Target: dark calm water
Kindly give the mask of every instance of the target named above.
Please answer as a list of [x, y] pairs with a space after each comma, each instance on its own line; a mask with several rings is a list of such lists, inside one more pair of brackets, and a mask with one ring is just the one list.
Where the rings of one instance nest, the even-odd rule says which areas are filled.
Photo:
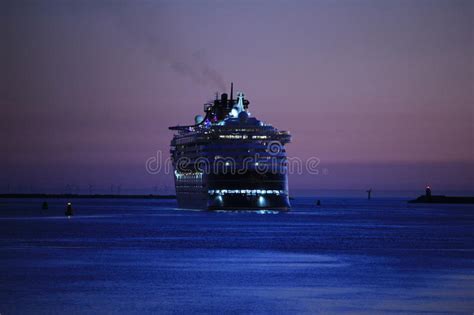
[[43, 213], [40, 209], [42, 200], [0, 200], [0, 314], [11, 314], [74, 313], [88, 314], [95, 313], [201, 313], [230, 314], [247, 313], [383, 313], [472, 314], [474, 310], [474, 205], [409, 205], [403, 200], [323, 199], [319, 208], [313, 206], [314, 199], [298, 198], [292, 202], [294, 210], [286, 214], [232, 213], [216, 213], [176, 210], [174, 200], [74, 200], [76, 215], [70, 219], [63, 217], [65, 200], [50, 200], [50, 208]]

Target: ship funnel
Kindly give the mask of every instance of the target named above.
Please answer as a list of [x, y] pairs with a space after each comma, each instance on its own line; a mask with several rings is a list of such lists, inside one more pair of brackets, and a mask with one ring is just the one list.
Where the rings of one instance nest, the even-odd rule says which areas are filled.
[[228, 95], [227, 93], [223, 93], [222, 95], [221, 93], [221, 106], [227, 108], [228, 106]]

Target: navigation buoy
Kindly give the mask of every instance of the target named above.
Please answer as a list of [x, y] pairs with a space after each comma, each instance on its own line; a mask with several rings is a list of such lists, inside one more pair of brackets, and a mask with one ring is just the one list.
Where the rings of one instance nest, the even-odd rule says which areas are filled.
[[68, 216], [69, 219], [73, 214], [72, 204], [69, 202], [68, 201], [66, 210], [65, 215]]

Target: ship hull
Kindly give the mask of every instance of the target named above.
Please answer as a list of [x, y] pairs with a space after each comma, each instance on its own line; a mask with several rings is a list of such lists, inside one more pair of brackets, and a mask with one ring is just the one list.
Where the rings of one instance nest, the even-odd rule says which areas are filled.
[[194, 175], [185, 175], [175, 176], [176, 192], [178, 207], [188, 209], [217, 210], [264, 210], [287, 211], [291, 208], [287, 191], [287, 178], [286, 174], [258, 174], [250, 172], [242, 175], [232, 174], [215, 174], [198, 176]]
[[222, 196], [222, 200], [218, 197], [210, 198], [207, 209], [210, 210], [266, 210], [287, 211], [290, 209], [290, 205], [289, 200], [287, 196], [252, 196], [240, 195], [236, 196], [235, 195], [231, 196]]

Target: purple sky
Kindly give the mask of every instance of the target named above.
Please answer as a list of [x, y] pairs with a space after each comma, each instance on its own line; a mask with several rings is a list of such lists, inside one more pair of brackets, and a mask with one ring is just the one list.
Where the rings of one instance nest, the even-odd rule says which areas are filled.
[[242, 90], [249, 99], [252, 114], [278, 128], [291, 131], [294, 142], [287, 146], [288, 155], [306, 159], [314, 155], [321, 160], [321, 175], [290, 176], [290, 188], [295, 191], [303, 189], [422, 189], [426, 182], [441, 190], [460, 190], [474, 187], [474, 137], [473, 133], [474, 83], [474, 1], [380, 1], [100, 1], [0, 1], [0, 32], [3, 47], [0, 51], [1, 157], [0, 191], [63, 191], [68, 183], [85, 192], [89, 184], [110, 191], [110, 185], [121, 185], [124, 192], [151, 192], [153, 186], [172, 186], [172, 176], [168, 174], [149, 175], [145, 170], [145, 161], [160, 149], [167, 158], [172, 133], [166, 128], [170, 125], [192, 123], [194, 115], [202, 113], [202, 104], [233, 81], [237, 90]]

